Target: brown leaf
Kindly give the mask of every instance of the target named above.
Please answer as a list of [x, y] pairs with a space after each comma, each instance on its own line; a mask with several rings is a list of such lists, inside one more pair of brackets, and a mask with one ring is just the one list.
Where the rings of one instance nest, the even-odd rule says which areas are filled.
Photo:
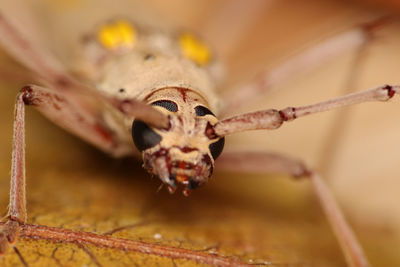
[[[307, 181], [293, 181], [282, 176], [263, 176], [216, 172], [210, 183], [187, 198], [178, 194], [170, 195], [164, 189], [157, 193], [160, 182], [157, 178], [151, 179], [140, 167], [141, 163], [132, 159], [113, 160], [52, 125], [30, 106], [27, 111], [27, 159], [28, 223], [96, 234], [100, 237], [122, 238], [170, 248], [188, 249], [187, 254], [212, 255], [227, 261], [275, 266], [344, 266], [344, 258], [322, 213]], [[399, 129], [396, 122], [399, 101], [392, 104], [382, 104], [379, 112], [376, 104], [360, 110], [344, 140], [330, 176], [335, 178], [333, 186], [352, 221], [371, 261], [378, 266], [397, 266], [400, 262], [397, 249], [400, 245], [398, 223], [398, 193], [398, 167], [393, 162], [399, 158], [396, 152]], [[375, 12], [354, 6], [350, 7], [339, 2], [297, 1], [293, 4], [277, 4], [263, 16], [258, 25], [244, 36], [243, 41], [225, 60], [228, 64], [231, 75], [228, 85], [240, 83], [266, 64], [272, 66], [308, 43], [335, 32], [332, 25], [339, 31], [356, 24]], [[154, 266], [192, 266], [199, 264], [195, 261], [104, 247], [90, 243], [54, 242], [23, 237], [6, 256], [0, 258], [0, 266]], [[280, 151], [302, 158], [317, 168], [327, 130], [332, 117], [325, 117], [305, 119], [276, 132], [247, 133], [230, 139], [226, 145]], [[350, 65], [351, 55], [345, 55], [311, 74], [289, 83], [283, 88], [248, 109], [253, 110], [263, 107], [278, 107], [297, 104], [306, 104], [333, 96], [336, 88], [340, 89]], [[8, 81], [1, 82], [0, 113], [0, 207], [5, 215], [8, 198], [12, 130], [13, 104], [17, 91], [23, 84]], [[395, 81], [398, 76], [398, 25], [388, 27], [386, 36], [395, 36], [385, 43], [378, 43], [371, 54], [373, 59], [367, 66], [359, 88]], [[182, 17], [174, 16], [173, 5], [166, 12], [183, 26]], [[186, 24], [193, 29], [200, 24], [194, 19]], [[189, 8], [184, 20], [196, 13]], [[259, 29], [267, 31], [270, 35], [261, 36]], [[8, 65], [9, 59], [3, 59], [1, 65]], [[270, 46], [264, 49], [267, 40]], [[36, 228], [27, 226], [27, 231]]]

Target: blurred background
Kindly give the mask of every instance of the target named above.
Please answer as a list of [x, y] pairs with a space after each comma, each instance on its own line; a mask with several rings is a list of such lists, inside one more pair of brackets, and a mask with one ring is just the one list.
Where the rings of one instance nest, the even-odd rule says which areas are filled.
[[[157, 194], [158, 179], [151, 180], [132, 159], [114, 160], [53, 125], [32, 109], [27, 110], [27, 161], [29, 222], [102, 233], [114, 228], [146, 221], [145, 225], [117, 233], [118, 236], [197, 249], [212, 248], [216, 253], [236, 256], [245, 261], [268, 262], [273, 266], [343, 266], [344, 260], [307, 181], [291, 181], [285, 177], [219, 172], [217, 164], [214, 180], [187, 199], [179, 195], [170, 196], [163, 190]], [[249, 1], [176, 0], [172, 1], [150, 0], [140, 10], [134, 1], [118, 1], [112, 5], [106, 1], [82, 0], [38, 1], [30, 3], [38, 16], [39, 41], [73, 69], [75, 62], [65, 50], [69, 43], [73, 46], [74, 37], [91, 28], [100, 21], [120, 14], [126, 16], [137, 13], [149, 20], [156, 18], [180, 29], [195, 31], [215, 50], [225, 67], [225, 79], [219, 90], [221, 94], [244, 85], [263, 70], [271, 70], [288, 59], [328, 38], [358, 27], [362, 24], [389, 15], [393, 19], [374, 32], [374, 39], [368, 44], [357, 72], [352, 69], [358, 49], [350, 49], [308, 73], [288, 79], [269, 93], [238, 109], [228, 111], [230, 115], [261, 109], [305, 105], [342, 95], [349, 78], [354, 72], [354, 92], [384, 84], [398, 84], [400, 72], [400, 4], [395, 1], [274, 0], [254, 1], [248, 6]], [[395, 97], [389, 103], [367, 103], [346, 109], [344, 113], [333, 111], [299, 119], [275, 131], [260, 131], [238, 134], [227, 138], [226, 149], [240, 149], [278, 152], [300, 159], [324, 175], [347, 216], [374, 266], [400, 266], [400, 228], [400, 171], [398, 167], [400, 156], [400, 97]], [[1, 133], [0, 144], [0, 207], [4, 212], [7, 206], [12, 135], [13, 104], [18, 89], [29, 81], [26, 71], [1, 51], [0, 64], [1, 79], [0, 116]], [[37, 266], [54, 261], [51, 255], [55, 245], [38, 242], [38, 246], [27, 241], [17, 244], [24, 255], [34, 266], [35, 258], [41, 258]], [[124, 255], [110, 256], [108, 251], [91, 248], [103, 264], [123, 265], [122, 261], [132, 263]], [[163, 260], [134, 254], [130, 256], [135, 262], [153, 264]], [[18, 265], [18, 258], [13, 253], [0, 261], [4, 265]], [[153, 239], [154, 233], [162, 233], [163, 241]], [[82, 252], [80, 264], [91, 261]], [[16, 12], [23, 20], [31, 21], [23, 12]], [[155, 15], [149, 16], [141, 10], [146, 10]], [[66, 251], [75, 249], [67, 246]]]

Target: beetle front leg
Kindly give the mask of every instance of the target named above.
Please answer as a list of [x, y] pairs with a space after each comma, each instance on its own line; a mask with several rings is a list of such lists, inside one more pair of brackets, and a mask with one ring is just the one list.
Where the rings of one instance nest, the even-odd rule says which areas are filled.
[[291, 175], [295, 177], [302, 177], [309, 178], [313, 186], [314, 191], [320, 203], [331, 226], [345, 256], [347, 264], [352, 267], [368, 267], [370, 265], [360, 245], [329, 188], [317, 173], [309, 169], [301, 162], [281, 155], [269, 153], [238, 151], [225, 153], [219, 157], [216, 163], [219, 169], [234, 171], [261, 173], [283, 173]]
[[20, 225], [26, 224], [27, 214], [26, 210], [25, 171], [25, 105], [33, 105], [41, 112], [58, 121], [61, 126], [68, 129], [104, 151], [114, 155], [124, 152], [124, 145], [109, 132], [107, 128], [102, 127], [95, 112], [87, 113], [88, 110], [78, 105], [72, 105], [71, 98], [54, 93], [47, 89], [42, 87], [32, 85], [24, 87], [18, 95], [15, 106], [14, 123], [14, 131], [11, 174], [10, 187], [10, 199], [8, 212], [5, 218], [5, 223], [0, 228], [0, 254], [4, 254], [8, 250], [9, 246], [15, 243], [18, 237]]
[[0, 229], [0, 254], [4, 254], [8, 249], [9, 245], [15, 243], [18, 237], [20, 225], [25, 223], [27, 218], [26, 205], [26, 193], [25, 189], [26, 185], [25, 178], [25, 105], [24, 101], [25, 93], [23, 92], [18, 95], [15, 107], [14, 130], [12, 161], [10, 188], [10, 196], [9, 209], [6, 218], [6, 222]]

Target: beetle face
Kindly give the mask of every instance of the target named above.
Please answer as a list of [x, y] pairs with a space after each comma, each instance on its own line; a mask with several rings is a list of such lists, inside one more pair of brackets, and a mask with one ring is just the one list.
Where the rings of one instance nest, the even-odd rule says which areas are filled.
[[168, 188], [170, 192], [174, 192], [179, 184], [184, 185], [183, 194], [188, 195], [190, 191], [207, 182], [212, 174], [214, 166], [214, 160], [221, 154], [224, 144], [224, 138], [220, 138], [210, 135], [209, 131], [212, 125], [216, 124], [218, 120], [215, 116], [206, 106], [206, 101], [199, 95], [191, 90], [180, 88], [167, 88], [157, 91], [147, 98], [147, 101], [156, 108], [170, 116], [170, 127], [167, 129], [156, 129], [151, 127], [139, 120], [134, 120], [132, 128], [132, 134], [135, 145], [142, 152], [145, 169], [152, 174], [157, 175]]

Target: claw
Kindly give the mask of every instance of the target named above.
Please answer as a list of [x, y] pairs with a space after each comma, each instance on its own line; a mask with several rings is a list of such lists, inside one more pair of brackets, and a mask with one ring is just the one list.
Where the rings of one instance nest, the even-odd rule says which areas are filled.
[[6, 253], [11, 245], [13, 245], [17, 240], [19, 233], [19, 224], [18, 222], [13, 220], [8, 220], [0, 229], [0, 255], [2, 255]]

